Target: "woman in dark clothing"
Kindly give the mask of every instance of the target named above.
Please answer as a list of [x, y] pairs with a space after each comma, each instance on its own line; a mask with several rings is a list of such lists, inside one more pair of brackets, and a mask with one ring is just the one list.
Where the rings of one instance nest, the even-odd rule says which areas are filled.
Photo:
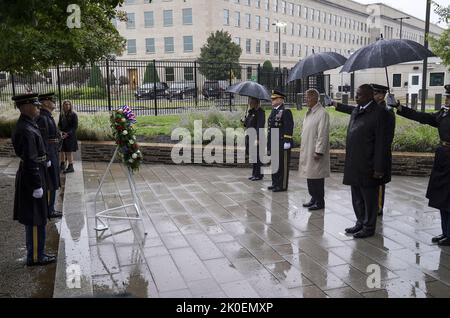
[[[76, 133], [78, 126], [78, 118], [76, 114], [73, 110], [72, 104], [69, 100], [64, 101], [62, 106], [63, 110], [60, 115], [58, 125], [58, 127], [62, 133], [63, 142], [61, 152], [61, 170], [65, 173], [69, 173], [74, 172], [73, 165], [73, 152], [76, 152], [78, 149], [78, 143]], [[67, 169], [65, 169], [66, 161], [68, 161]]]
[[442, 107], [440, 111], [432, 114], [428, 113], [417, 112], [409, 108], [399, 105], [397, 114], [412, 120], [438, 128], [439, 134], [441, 141], [440, 145], [436, 150], [434, 163], [430, 178], [426, 196], [429, 200], [429, 206], [440, 210], [442, 230], [443, 234], [433, 238], [432, 242], [442, 246], [450, 246], [450, 85], [445, 86], [446, 92], [445, 94], [446, 98], [445, 106]]
[[[264, 111], [260, 106], [260, 100], [255, 98], [249, 97], [249, 110], [244, 122], [244, 126], [246, 130], [253, 128], [255, 131], [256, 135], [248, 135], [246, 137], [246, 152], [250, 153], [250, 150], [256, 150], [256, 163], [253, 157], [253, 165], [252, 175], [248, 180], [254, 181], [258, 181], [263, 179], [263, 175], [261, 173], [261, 168], [262, 164], [260, 160], [259, 151], [259, 139], [260, 132], [259, 130], [265, 128], [265, 115]], [[250, 143], [256, 143], [256, 147], [250, 147]], [[250, 154], [250, 159], [252, 159], [252, 157]], [[256, 141], [254, 138], [256, 136]], [[253, 136], [253, 138], [249, 137]]]

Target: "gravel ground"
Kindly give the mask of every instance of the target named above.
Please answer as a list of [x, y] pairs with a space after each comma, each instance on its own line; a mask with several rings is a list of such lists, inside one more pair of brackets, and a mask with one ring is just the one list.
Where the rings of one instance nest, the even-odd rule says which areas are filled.
[[[10, 172], [4, 174], [4, 166], [0, 168], [0, 262], [0, 297], [53, 297], [54, 277], [56, 268], [56, 264], [43, 267], [25, 267], [26, 258], [25, 235], [24, 227], [17, 222], [12, 220], [12, 216], [14, 195], [14, 175]], [[57, 231], [59, 221], [50, 221], [47, 226], [47, 238], [46, 249], [48, 253], [56, 254], [58, 249], [59, 236]], [[59, 197], [58, 203], [62, 202]]]

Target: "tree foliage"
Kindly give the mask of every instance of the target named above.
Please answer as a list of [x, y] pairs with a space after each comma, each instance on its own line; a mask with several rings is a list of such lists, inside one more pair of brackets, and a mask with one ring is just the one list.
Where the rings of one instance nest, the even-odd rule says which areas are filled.
[[91, 70], [89, 80], [87, 86], [90, 87], [104, 87], [105, 82], [100, 69], [97, 65], [93, 65]]
[[199, 72], [205, 76], [208, 80], [227, 80], [233, 75], [237, 77], [241, 69], [239, 63], [239, 61], [242, 51], [241, 47], [232, 41], [231, 36], [227, 31], [217, 31], [209, 36], [206, 43], [201, 49], [200, 56], [198, 60], [199, 64]]
[[[433, 52], [442, 59], [444, 64], [450, 68], [450, 28], [448, 27], [438, 38], [430, 37], [430, 41]], [[440, 17], [440, 21], [448, 24], [450, 20], [450, 7], [443, 7], [435, 3], [434, 2], [435, 7], [435, 11]]]
[[[111, 21], [118, 15], [117, 6], [122, 4], [123, 0], [0, 0], [0, 33], [2, 37], [2, 44], [0, 48], [0, 70], [19, 73], [31, 73], [35, 71], [42, 71], [49, 67], [61, 64], [74, 65], [86, 65], [112, 54], [120, 54], [124, 48], [125, 40], [121, 37]], [[79, 5], [81, 28], [69, 28], [68, 20], [74, 22], [74, 11], [67, 10], [70, 4]]]
[[155, 67], [153, 62], [149, 62], [151, 63], [148, 63], [145, 70], [143, 82], [144, 84], [149, 83], [159, 82], [160, 81], [159, 76], [157, 72], [155, 72]]

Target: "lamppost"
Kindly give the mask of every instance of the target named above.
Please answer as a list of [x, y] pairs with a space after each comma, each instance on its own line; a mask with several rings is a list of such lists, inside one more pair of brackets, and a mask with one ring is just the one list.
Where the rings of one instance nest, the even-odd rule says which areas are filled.
[[278, 28], [279, 38], [278, 44], [279, 48], [278, 50], [279, 56], [279, 70], [281, 73], [281, 28], [286, 27], [287, 25], [287, 23], [279, 21], [275, 23], [272, 23], [272, 25], [277, 27]]
[[400, 23], [400, 39], [402, 39], [402, 32], [403, 20], [411, 19], [410, 18], [409, 16], [403, 16], [405, 17], [396, 18], [392, 19], [398, 21], [399, 19]]

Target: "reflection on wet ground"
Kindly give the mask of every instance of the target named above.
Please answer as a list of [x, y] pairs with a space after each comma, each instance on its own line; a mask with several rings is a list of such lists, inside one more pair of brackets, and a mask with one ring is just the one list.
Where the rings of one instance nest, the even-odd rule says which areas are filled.
[[[135, 177], [139, 196], [143, 209], [143, 221], [109, 220], [110, 229], [101, 234], [94, 231], [94, 196], [106, 163], [84, 163], [84, 188], [91, 262], [92, 283], [94, 296], [122, 294], [134, 297], [450, 297], [450, 249], [431, 245], [431, 238], [440, 233], [439, 212], [428, 207], [424, 197], [428, 178], [396, 177], [387, 189], [385, 216], [378, 221], [377, 236], [359, 242], [343, 234], [345, 228], [353, 225], [354, 219], [349, 188], [342, 184], [342, 175], [334, 174], [326, 183], [326, 210], [311, 213], [301, 206], [308, 198], [305, 180], [292, 173], [289, 192], [274, 194], [266, 190], [270, 179], [257, 183], [246, 180], [250, 170], [182, 166], [143, 165]], [[130, 203], [131, 199], [126, 177], [120, 165], [114, 165], [103, 186], [98, 208], [103, 209]], [[377, 264], [376, 276], [367, 270]], [[378, 286], [372, 282], [377, 275], [381, 280]], [[133, 210], [126, 210], [132, 216]]]

